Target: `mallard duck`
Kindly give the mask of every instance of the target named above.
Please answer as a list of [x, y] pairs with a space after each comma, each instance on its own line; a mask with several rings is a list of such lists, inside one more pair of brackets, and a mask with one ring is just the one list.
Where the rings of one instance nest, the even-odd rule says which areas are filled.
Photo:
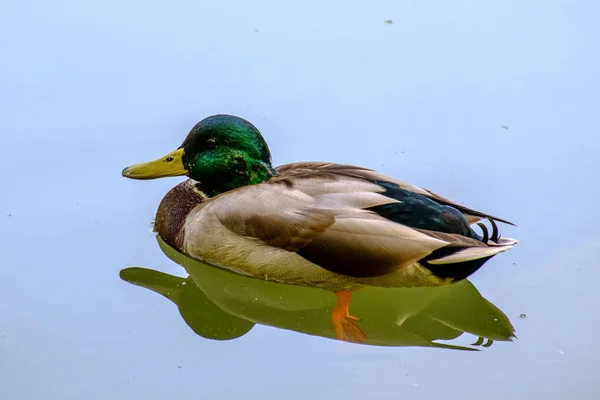
[[[339, 304], [331, 315], [338, 337], [354, 333], [356, 319], [348, 311], [352, 291], [365, 285], [391, 287], [442, 285], [465, 279], [495, 255], [511, 249], [518, 241], [500, 237], [496, 222], [513, 223], [466, 207], [431, 191], [393, 178], [373, 170], [356, 166], [324, 162], [297, 162], [273, 168], [269, 148], [258, 129], [248, 121], [233, 115], [213, 115], [202, 120], [194, 126], [178, 149], [156, 160], [127, 167], [121, 172], [125, 178], [148, 179], [186, 175], [190, 178], [171, 189], [162, 200], [156, 214], [154, 229], [165, 242], [192, 258], [258, 278], [291, 284], [321, 287], [335, 291]], [[481, 236], [470, 226], [476, 223], [481, 227]], [[480, 220], [490, 221], [491, 232]]]

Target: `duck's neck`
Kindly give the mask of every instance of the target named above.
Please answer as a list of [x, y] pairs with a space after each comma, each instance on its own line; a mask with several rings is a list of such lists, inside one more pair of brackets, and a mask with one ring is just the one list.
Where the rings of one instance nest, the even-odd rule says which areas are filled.
[[193, 180], [189, 179], [177, 185], [170, 190], [161, 201], [156, 214], [154, 226], [154, 230], [168, 244], [178, 249], [181, 249], [184, 241], [184, 225], [187, 217], [194, 207], [208, 198], [199, 188], [198, 183]]
[[245, 157], [241, 157], [235, 156], [223, 162], [223, 160], [206, 158], [200, 161], [196, 168], [200, 171], [208, 171], [208, 173], [201, 172], [191, 176], [201, 182], [202, 190], [210, 197], [214, 197], [225, 192], [241, 187], [261, 183], [273, 177], [276, 173], [272, 166], [262, 161]]

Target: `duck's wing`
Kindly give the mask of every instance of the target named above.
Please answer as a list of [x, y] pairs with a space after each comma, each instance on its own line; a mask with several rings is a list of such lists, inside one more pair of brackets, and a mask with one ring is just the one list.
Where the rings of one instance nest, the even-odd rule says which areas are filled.
[[415, 228], [380, 215], [372, 208], [394, 204], [402, 208], [403, 202], [385, 195], [385, 187], [361, 177], [334, 173], [330, 171], [299, 174], [295, 171], [288, 174], [281, 173], [278, 177], [261, 184], [244, 187], [214, 198], [203, 207], [202, 212], [216, 216], [219, 222], [233, 234], [256, 240], [256, 246], [267, 246], [293, 252], [318, 265], [331, 271], [357, 277], [379, 276], [412, 264], [430, 255], [435, 251], [444, 247], [456, 249], [442, 255], [446, 256], [472, 248], [480, 248], [467, 256], [470, 260], [489, 256], [488, 246], [478, 240], [449, 232], [442, 236], [434, 231]]
[[300, 176], [314, 174], [321, 177], [329, 174], [360, 178], [385, 186], [392, 196], [399, 189], [427, 197], [440, 204], [447, 205], [455, 208], [462, 213], [470, 224], [474, 223], [482, 219], [489, 219], [507, 224], [514, 225], [512, 222], [467, 207], [427, 189], [399, 180], [373, 170], [356, 166], [323, 162], [300, 162], [283, 165], [275, 169], [281, 174], [284, 180], [291, 176]]

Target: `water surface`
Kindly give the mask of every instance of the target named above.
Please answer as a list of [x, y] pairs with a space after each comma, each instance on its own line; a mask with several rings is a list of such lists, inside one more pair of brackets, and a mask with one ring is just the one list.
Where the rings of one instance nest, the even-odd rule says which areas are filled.
[[[249, 2], [43, 2], [34, 0], [0, 6], [0, 149], [0, 240], [0, 399], [12, 399], [315, 398], [505, 399], [595, 399], [600, 386], [596, 378], [600, 325], [598, 289], [600, 244], [597, 200], [600, 195], [598, 127], [598, 6], [588, 2], [503, 3], [375, 2], [311, 1], [293, 5], [271, 1]], [[319, 292], [308, 305], [303, 294], [263, 290], [218, 272], [183, 267], [163, 252], [150, 226], [160, 199], [180, 178], [141, 182], [121, 178], [121, 168], [174, 150], [197, 121], [213, 113], [233, 113], [254, 122], [267, 139], [276, 165], [303, 160], [331, 161], [365, 166], [430, 189], [465, 204], [515, 222], [518, 227], [502, 226], [502, 233], [522, 241], [516, 248], [493, 259], [448, 296], [398, 292], [396, 304], [387, 292], [356, 292], [356, 312], [366, 333], [376, 342], [366, 346], [335, 341], [327, 316], [335, 297]], [[174, 291], [186, 281], [197, 284], [190, 291]], [[478, 350], [447, 349], [433, 343]], [[506, 341], [513, 328], [517, 339]], [[231, 296], [222, 296], [228, 284]]]

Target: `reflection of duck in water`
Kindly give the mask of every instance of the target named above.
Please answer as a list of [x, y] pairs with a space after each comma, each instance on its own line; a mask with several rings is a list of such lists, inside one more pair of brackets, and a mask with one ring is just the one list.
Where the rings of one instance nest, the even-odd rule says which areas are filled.
[[[499, 236], [495, 221], [506, 221], [465, 207], [429, 191], [364, 168], [327, 163], [303, 162], [272, 168], [269, 150], [259, 131], [249, 122], [233, 116], [219, 115], [206, 118], [194, 127], [180, 148], [160, 159], [124, 169], [123, 176], [136, 179], [148, 179], [168, 176], [187, 175], [192, 178], [174, 187], [162, 200], [156, 216], [155, 230], [168, 243], [193, 258], [266, 280], [325, 288], [336, 291], [339, 302], [332, 315], [338, 337], [361, 335], [347, 309], [351, 299], [350, 290], [365, 286], [438, 286], [466, 278], [496, 254], [512, 248], [516, 241]], [[482, 223], [483, 236], [478, 235], [469, 225], [481, 219], [488, 219], [492, 226], [491, 235]]]
[[[177, 305], [184, 320], [200, 336], [217, 340], [230, 340], [246, 334], [256, 323], [333, 339], [335, 334], [331, 327], [330, 313], [335, 306], [334, 298], [328, 291], [304, 286], [288, 285], [252, 278], [207, 265], [183, 255], [158, 238], [160, 247], [167, 256], [185, 268], [189, 276], [182, 278], [143, 268], [126, 268], [121, 273], [121, 277], [128, 282], [145, 287], [170, 299]], [[380, 288], [368, 287], [356, 293], [352, 304], [353, 312], [362, 318], [361, 326], [368, 335], [364, 340], [365, 344], [387, 346], [418, 346], [473, 350], [473, 348], [440, 341], [454, 340], [465, 332], [480, 337], [476, 344], [490, 345], [492, 341], [510, 340], [514, 330], [506, 315], [485, 299], [469, 281], [465, 280], [455, 284], [438, 287], [406, 288]]]

